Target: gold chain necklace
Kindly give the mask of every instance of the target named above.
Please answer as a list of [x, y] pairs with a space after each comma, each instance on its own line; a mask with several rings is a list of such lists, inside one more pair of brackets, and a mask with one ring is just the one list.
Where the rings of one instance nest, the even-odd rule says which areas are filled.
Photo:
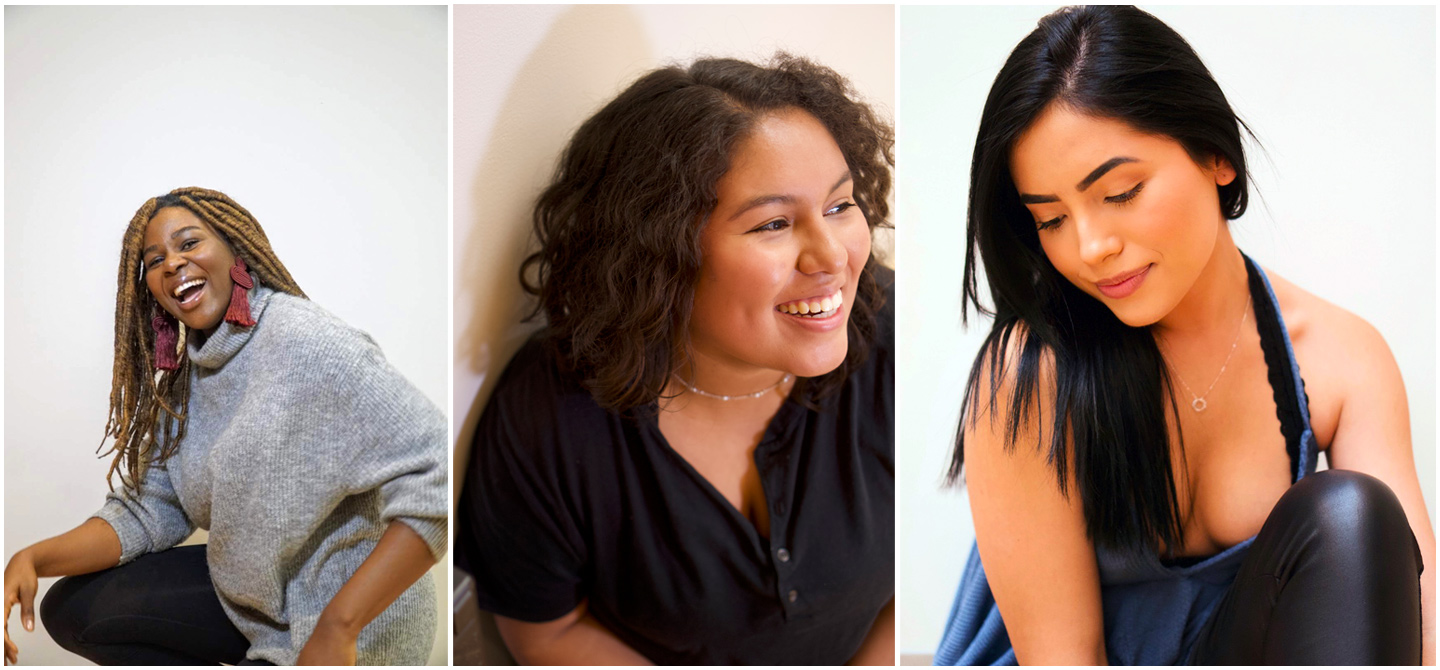
[[1178, 371], [1178, 367], [1174, 365], [1167, 354], [1165, 357], [1176, 377], [1191, 395], [1193, 399], [1191, 405], [1195, 412], [1203, 412], [1208, 405], [1205, 399], [1222, 376], [1235, 352], [1246, 318], [1250, 309], [1250, 303], [1247, 295], [1247, 302], [1230, 351], [1219, 372], [1204, 394], [1197, 395], [1185, 381]]

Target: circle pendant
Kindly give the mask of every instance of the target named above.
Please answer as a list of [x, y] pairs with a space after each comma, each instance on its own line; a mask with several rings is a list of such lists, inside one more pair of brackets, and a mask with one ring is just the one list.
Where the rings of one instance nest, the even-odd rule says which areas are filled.
[[1205, 399], [1201, 398], [1195, 398], [1192, 403], [1193, 410], [1197, 412], [1201, 412], [1205, 410], [1207, 406]]

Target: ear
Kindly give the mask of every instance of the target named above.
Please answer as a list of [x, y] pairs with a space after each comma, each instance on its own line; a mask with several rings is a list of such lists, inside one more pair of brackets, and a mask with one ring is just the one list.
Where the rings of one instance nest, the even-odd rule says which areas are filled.
[[1210, 169], [1214, 177], [1217, 186], [1226, 186], [1233, 182], [1236, 177], [1236, 171], [1227, 159], [1216, 154], [1213, 159], [1211, 168]]

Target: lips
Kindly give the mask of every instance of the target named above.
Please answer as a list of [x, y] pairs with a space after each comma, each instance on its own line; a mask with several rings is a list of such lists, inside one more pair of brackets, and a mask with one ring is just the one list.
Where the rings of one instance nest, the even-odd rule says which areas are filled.
[[1097, 289], [1106, 296], [1113, 299], [1121, 299], [1134, 293], [1144, 281], [1153, 266], [1153, 262], [1141, 268], [1096, 282]]

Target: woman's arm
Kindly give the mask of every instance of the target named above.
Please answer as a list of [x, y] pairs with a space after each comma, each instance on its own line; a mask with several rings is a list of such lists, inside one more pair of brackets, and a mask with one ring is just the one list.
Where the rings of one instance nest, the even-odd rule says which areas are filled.
[[881, 610], [855, 656], [846, 664], [854, 666], [864, 665], [885, 666], [896, 665], [894, 636], [895, 614], [895, 601], [893, 597], [891, 601]]
[[1422, 665], [1435, 664], [1435, 538], [1415, 468], [1406, 393], [1399, 369], [1381, 334], [1362, 319], [1347, 314], [1348, 322], [1336, 332], [1347, 355], [1336, 359], [1347, 361], [1345, 392], [1338, 425], [1328, 453], [1331, 468], [1365, 472], [1385, 482], [1399, 499], [1421, 551], [1425, 567], [1421, 575]]
[[[1047, 461], [1055, 393], [1052, 357], [1042, 356], [1038, 404], [1023, 421], [1012, 448], [1007, 446], [1004, 434], [1022, 337], [1013, 340], [993, 413], [989, 406], [990, 390], [984, 381], [972, 397], [976, 420], [965, 423], [965, 482], [971, 501], [977, 544], [989, 583], [1019, 663], [1030, 665], [1102, 665], [1107, 664], [1098, 569], [1093, 546], [1087, 537], [1083, 507], [1071, 472], [1068, 498], [1060, 493], [1053, 468]], [[979, 376], [983, 381], [991, 378], [988, 368]]]
[[7, 564], [4, 577], [5, 599], [5, 660], [12, 664], [18, 662], [18, 648], [10, 639], [8, 632], [8, 619], [14, 605], [18, 603], [21, 608], [21, 621], [26, 631], [34, 631], [34, 597], [38, 586], [37, 577], [69, 576], [94, 572], [116, 566], [121, 556], [121, 545], [118, 535], [109, 524], [98, 518], [90, 518], [79, 526], [61, 535], [41, 541], [16, 553]]
[[587, 603], [583, 602], [575, 609], [555, 620], [539, 623], [530, 623], [495, 615], [497, 627], [509, 650], [519, 663], [529, 665], [654, 665], [649, 660], [623, 642], [587, 612]]
[[302, 649], [297, 661], [298, 665], [354, 665], [356, 661], [356, 643], [360, 631], [429, 570], [437, 561], [426, 542], [403, 522], [392, 521], [376, 547], [325, 608], [311, 636]]

